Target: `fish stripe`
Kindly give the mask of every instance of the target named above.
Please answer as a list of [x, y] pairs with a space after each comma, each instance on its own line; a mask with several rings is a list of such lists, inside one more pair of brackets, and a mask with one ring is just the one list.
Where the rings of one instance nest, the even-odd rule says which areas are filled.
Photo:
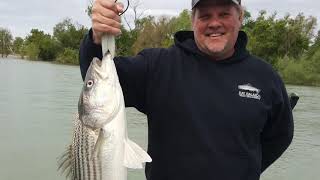
[[88, 180], [91, 180], [90, 166], [89, 155], [90, 150], [88, 140], [89, 142], [89, 137], [87, 132], [86, 134], [86, 149], [85, 147], [86, 152], [86, 156], [87, 166], [87, 170]]
[[78, 180], [81, 180], [82, 179], [81, 166], [81, 137], [80, 139], [81, 133], [81, 128], [79, 127], [78, 133], [79, 131], [79, 136], [77, 140], [78, 140], [78, 151], [77, 155], [78, 163], [78, 174], [79, 172]]
[[73, 143], [74, 141], [73, 147], [74, 145], [74, 157], [75, 159], [74, 176], [73, 175], [74, 180], [78, 180], [79, 178], [79, 161], [78, 154], [79, 150], [77, 144], [79, 143], [78, 140], [79, 138], [78, 137], [79, 127], [78, 119], [76, 119], [75, 124], [75, 132]]
[[80, 158], [81, 164], [81, 168], [82, 172], [81, 170], [82, 176], [83, 178], [81, 179], [85, 180], [85, 170], [82, 170], [85, 168], [85, 164], [84, 160], [86, 159], [83, 158], [84, 156], [83, 148], [84, 150], [83, 144], [84, 146], [83, 141], [83, 126], [81, 126], [81, 139], [80, 137], [81, 141], [80, 143], [81, 151]]
[[70, 166], [69, 167], [69, 171], [65, 171], [66, 176], [67, 174], [67, 179], [76, 180], [101, 180], [104, 178], [103, 171], [103, 165], [102, 167], [103, 162], [100, 158], [101, 154], [95, 155], [94, 157], [93, 153], [94, 149], [98, 136], [100, 130], [93, 131], [82, 125], [78, 118], [74, 123], [74, 130], [72, 142], [70, 146], [69, 153], [69, 164], [68, 166], [67, 160], [61, 161], [62, 164], [65, 164], [66, 167]]
[[[77, 158], [75, 157], [77, 153], [76, 154], [77, 149], [76, 149], [77, 147], [75, 146], [76, 142], [75, 143], [77, 136], [75, 132], [74, 134], [74, 138], [72, 142], [73, 144], [72, 143], [73, 147], [73, 161], [74, 159], [73, 163], [74, 165], [72, 169], [73, 169], [72, 172], [72, 178], [73, 180], [77, 179], [77, 175], [76, 171], [77, 167]], [[76, 131], [76, 128], [75, 129]]]
[[[79, 169], [80, 171], [80, 166], [78, 154], [79, 154], [79, 146], [76, 145], [79, 143], [79, 134], [77, 133], [75, 133], [75, 139], [74, 146], [76, 147], [75, 150], [75, 167], [74, 180], [79, 180], [80, 178], [79, 176], [80, 174]], [[76, 126], [76, 132], [79, 132], [79, 126]]]
[[93, 165], [92, 163], [93, 171], [93, 179], [96, 180], [97, 180], [96, 172], [97, 174], [96, 169], [96, 163], [95, 158], [91, 158], [93, 159]]
[[74, 130], [72, 139], [72, 143], [69, 147], [68, 151], [70, 151], [67, 158], [67, 154], [63, 154], [62, 159], [59, 163], [62, 169], [62, 173], [66, 175], [67, 179], [76, 180], [102, 180], [103, 176], [103, 170], [101, 156], [100, 154], [95, 156], [93, 154], [94, 149], [98, 136], [100, 130], [93, 131], [82, 125], [79, 119], [74, 120]]
[[[75, 141], [74, 139], [75, 143], [74, 145], [75, 149], [75, 155], [74, 153], [75, 157], [75, 174], [74, 179], [76, 180], [80, 179], [78, 178], [79, 176], [79, 171], [78, 173], [79, 168], [79, 164], [78, 153], [78, 148], [80, 148], [76, 145], [78, 142], [78, 133], [74, 133], [76, 134], [75, 137]], [[76, 132], [78, 132], [78, 126], [76, 129]]]
[[81, 151], [82, 155], [81, 153], [82, 165], [82, 170], [81, 168], [83, 175], [83, 179], [85, 180], [87, 179], [86, 166], [85, 151], [85, 144], [84, 133], [84, 129], [82, 125], [81, 140]]
[[103, 161], [99, 160], [98, 161], [99, 167], [98, 165], [99, 171], [99, 176], [100, 180], [102, 180], [102, 162]]
[[86, 156], [87, 158], [87, 135], [86, 128], [83, 128], [82, 135], [83, 143], [82, 141], [83, 145], [83, 154], [82, 158], [83, 158], [84, 165], [83, 169], [85, 177], [84, 175], [84, 177], [86, 180], [88, 179], [90, 180], [90, 177], [88, 173], [88, 165], [89, 161], [88, 163]]

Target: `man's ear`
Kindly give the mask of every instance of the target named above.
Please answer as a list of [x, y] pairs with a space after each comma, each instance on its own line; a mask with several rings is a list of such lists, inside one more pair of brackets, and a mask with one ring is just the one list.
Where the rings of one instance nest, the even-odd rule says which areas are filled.
[[242, 23], [244, 19], [244, 15], [245, 13], [243, 8], [241, 6], [239, 19], [241, 23]]
[[193, 9], [191, 15], [191, 27], [193, 31], [194, 29], [194, 24], [195, 18], [194, 20], [195, 16], [195, 9]]
[[245, 13], [243, 8], [241, 6], [239, 12], [239, 16], [240, 30], [242, 28], [244, 19], [244, 13]]

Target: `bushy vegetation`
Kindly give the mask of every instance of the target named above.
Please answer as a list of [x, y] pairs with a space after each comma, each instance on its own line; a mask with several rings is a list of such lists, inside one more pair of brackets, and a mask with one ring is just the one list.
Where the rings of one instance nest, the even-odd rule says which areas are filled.
[[51, 61], [55, 61], [59, 63], [74, 64], [78, 64], [78, 52], [81, 41], [88, 29], [83, 26], [76, 23], [73, 23], [71, 19], [67, 18], [62, 21], [55, 26], [53, 30], [53, 35], [47, 34], [40, 30], [36, 29], [32, 29], [28, 35], [24, 39], [20, 37], [16, 37], [13, 41], [12, 36], [9, 30], [4, 30], [0, 29], [0, 37], [4, 36], [6, 40], [5, 42], [0, 41], [0, 53], [5, 56], [11, 54], [20, 55], [21, 58], [26, 58], [32, 60]]
[[291, 84], [303, 85], [307, 85], [320, 86], [320, 48], [318, 48], [314, 53], [312, 56], [305, 55], [299, 59], [295, 59], [287, 57], [277, 59], [277, 64], [276, 66], [286, 83]]
[[75, 49], [69, 48], [64, 48], [63, 52], [61, 52], [58, 56], [56, 61], [59, 63], [66, 64], [79, 64], [79, 60], [78, 62], [79, 56], [79, 51]]
[[[286, 83], [292, 84], [309, 85], [320, 85], [320, 31], [315, 35], [315, 29], [317, 25], [317, 19], [311, 16], [307, 17], [301, 13], [295, 16], [287, 15], [283, 17], [278, 17], [276, 13], [270, 15], [265, 11], [261, 11], [257, 18], [252, 18], [250, 13], [246, 11], [242, 30], [246, 32], [249, 38], [248, 49], [251, 53], [264, 59], [274, 67], [281, 75]], [[78, 64], [78, 50], [82, 39], [88, 29], [83, 26], [73, 22], [71, 19], [66, 19], [54, 26], [53, 35], [47, 34], [40, 30], [36, 29], [31, 30], [30, 34], [24, 39], [17, 37], [13, 40], [9, 30], [0, 28], [0, 47], [0, 52], [5, 56], [10, 53], [18, 54], [29, 59], [48, 61], [53, 61], [65, 64]], [[131, 56], [136, 54], [144, 48], [161, 47], [170, 47], [174, 42], [174, 32], [181, 30], [191, 30], [191, 11], [185, 10], [175, 17], [158, 17], [148, 16], [139, 18], [134, 20], [134, 28], [130, 27], [127, 29], [122, 26], [122, 35], [116, 38], [117, 55], [126, 56]], [[87, 8], [88, 15], [90, 15], [90, 7]]]
[[248, 48], [251, 52], [253, 54], [263, 58], [273, 66], [280, 74], [286, 83], [290, 84], [307, 85], [313, 85], [320, 86], [320, 30], [316, 36], [314, 32], [317, 24], [317, 19], [314, 17], [306, 17], [301, 13], [294, 17], [293, 17], [288, 14], [282, 18], [277, 18], [276, 12], [268, 17], [266, 11], [261, 11], [259, 15], [256, 19], [252, 19], [249, 12], [247, 12], [243, 30], [248, 34], [249, 40]]
[[12, 36], [9, 30], [4, 28], [1, 28], [0, 26], [0, 51], [1, 57], [6, 57], [10, 54], [11, 50], [12, 42]]
[[38, 60], [40, 51], [39, 46], [38, 48], [37, 44], [33, 43], [29, 43], [25, 45], [24, 50], [25, 53], [23, 54], [25, 55], [29, 58], [27, 59], [34, 60]]

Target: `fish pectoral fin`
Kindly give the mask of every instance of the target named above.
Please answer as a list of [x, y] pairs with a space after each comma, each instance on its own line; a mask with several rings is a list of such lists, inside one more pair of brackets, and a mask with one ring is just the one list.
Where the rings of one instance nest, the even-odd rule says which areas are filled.
[[103, 129], [101, 129], [99, 133], [99, 135], [96, 142], [94, 146], [93, 152], [91, 154], [90, 160], [93, 160], [94, 157], [98, 157], [99, 154], [103, 144], [105, 140], [104, 135]]
[[143, 163], [152, 161], [151, 157], [138, 145], [132, 141], [128, 139], [126, 139], [124, 143], [124, 166], [128, 168], [136, 169], [140, 169], [143, 168]]

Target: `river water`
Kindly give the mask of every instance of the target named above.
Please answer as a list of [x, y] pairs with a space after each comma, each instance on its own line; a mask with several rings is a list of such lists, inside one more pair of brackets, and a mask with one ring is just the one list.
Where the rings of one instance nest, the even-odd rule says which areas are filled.
[[[58, 65], [49, 63], [41, 62], [28, 61], [16, 59], [0, 59], [0, 143], [0, 180], [35, 180], [39, 179], [52, 180], [61, 180], [65, 179], [57, 170], [57, 159], [71, 141], [72, 119], [77, 109], [77, 103], [82, 85], [82, 81], [80, 75], [79, 67], [75, 66]], [[293, 142], [288, 151], [262, 175], [262, 180], [286, 180], [319, 179], [320, 175], [320, 87], [287, 86], [288, 92], [297, 92], [300, 96], [300, 100], [294, 111], [295, 129], [295, 134]], [[144, 115], [131, 108], [127, 109], [129, 137], [144, 148], [146, 147], [147, 129], [147, 123]], [[128, 176], [128, 180], [144, 180], [144, 170], [130, 170]]]

